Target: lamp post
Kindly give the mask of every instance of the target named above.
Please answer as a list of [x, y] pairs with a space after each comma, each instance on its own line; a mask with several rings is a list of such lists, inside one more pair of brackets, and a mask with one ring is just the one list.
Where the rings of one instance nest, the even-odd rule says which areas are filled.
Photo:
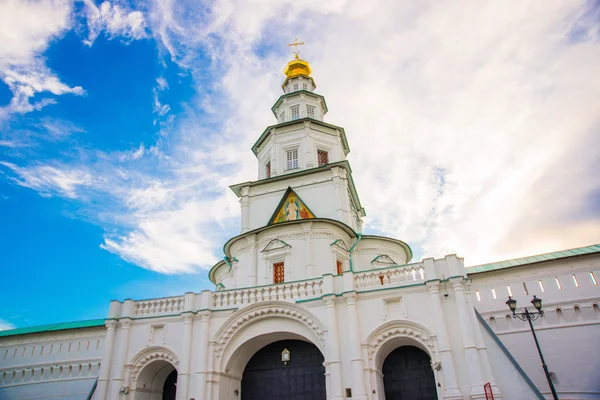
[[517, 303], [510, 295], [506, 303], [513, 314], [513, 318], [518, 318], [524, 321], [528, 321], [543, 367], [545, 374], [553, 396], [553, 400], [559, 400], [556, 392], [541, 350], [534, 328], [532, 322], [539, 318], [544, 316], [544, 312], [542, 309], [542, 300], [538, 298], [534, 295], [531, 302], [538, 312], [529, 312], [526, 307], [524, 313], [516, 313]]

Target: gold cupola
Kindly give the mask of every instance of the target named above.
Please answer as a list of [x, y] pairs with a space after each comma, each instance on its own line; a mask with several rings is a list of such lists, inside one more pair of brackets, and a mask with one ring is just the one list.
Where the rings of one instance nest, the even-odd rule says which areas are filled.
[[294, 60], [290, 61], [287, 65], [284, 70], [284, 74], [285, 74], [287, 78], [290, 78], [301, 75], [308, 76], [311, 74], [312, 70], [308, 62], [303, 60], [299, 58], [298, 54], [296, 54]]

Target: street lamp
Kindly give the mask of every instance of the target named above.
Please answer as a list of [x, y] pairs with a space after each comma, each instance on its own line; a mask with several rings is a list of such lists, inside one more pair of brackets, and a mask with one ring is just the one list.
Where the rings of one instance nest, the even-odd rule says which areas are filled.
[[516, 313], [517, 301], [510, 296], [506, 302], [507, 305], [513, 314], [513, 318], [518, 318], [524, 321], [528, 321], [543, 367], [545, 374], [553, 396], [553, 400], [559, 400], [556, 392], [541, 350], [532, 322], [545, 315], [542, 309], [542, 300], [538, 298], [534, 295], [531, 302], [538, 312], [529, 312], [526, 307], [524, 313]]

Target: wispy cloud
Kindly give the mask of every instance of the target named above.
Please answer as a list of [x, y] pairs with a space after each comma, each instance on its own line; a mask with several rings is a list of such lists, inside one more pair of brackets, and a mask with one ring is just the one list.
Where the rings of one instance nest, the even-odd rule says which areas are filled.
[[107, 36], [112, 38], [117, 37], [123, 40], [133, 40], [146, 37], [144, 14], [140, 11], [132, 11], [127, 9], [123, 6], [106, 1], [97, 7], [92, 0], [84, 0], [86, 11], [86, 20], [89, 32], [87, 38], [84, 43], [91, 46], [100, 33], [104, 32]]
[[4, 320], [0, 319], [0, 331], [4, 330], [8, 330], [16, 328], [15, 327], [14, 325]]
[[55, 95], [70, 94], [82, 95], [85, 91], [79, 86], [70, 86], [62, 82], [46, 65], [42, 55], [51, 40], [59, 36], [71, 27], [71, 2], [58, 0], [54, 1], [26, 2], [9, 0], [0, 3], [0, 71], [0, 77], [8, 86], [13, 93], [13, 97], [8, 106], [0, 107], [0, 121], [5, 120], [13, 113], [24, 113], [40, 109], [56, 101], [52, 98], [45, 98], [31, 103], [31, 99], [38, 93], [48, 92]]

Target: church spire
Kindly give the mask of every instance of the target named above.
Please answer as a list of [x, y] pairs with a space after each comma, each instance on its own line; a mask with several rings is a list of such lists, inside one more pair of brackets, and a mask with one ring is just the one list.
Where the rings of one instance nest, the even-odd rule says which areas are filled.
[[284, 73], [287, 77], [282, 85], [283, 92], [288, 93], [299, 90], [308, 90], [313, 91], [316, 87], [314, 80], [310, 75], [312, 73], [312, 69], [309, 63], [299, 57], [299, 53], [298, 46], [306, 44], [302, 41], [300, 43], [296, 37], [293, 43], [288, 44], [289, 47], [294, 46], [295, 50], [293, 51], [294, 59], [288, 63], [284, 69]]

